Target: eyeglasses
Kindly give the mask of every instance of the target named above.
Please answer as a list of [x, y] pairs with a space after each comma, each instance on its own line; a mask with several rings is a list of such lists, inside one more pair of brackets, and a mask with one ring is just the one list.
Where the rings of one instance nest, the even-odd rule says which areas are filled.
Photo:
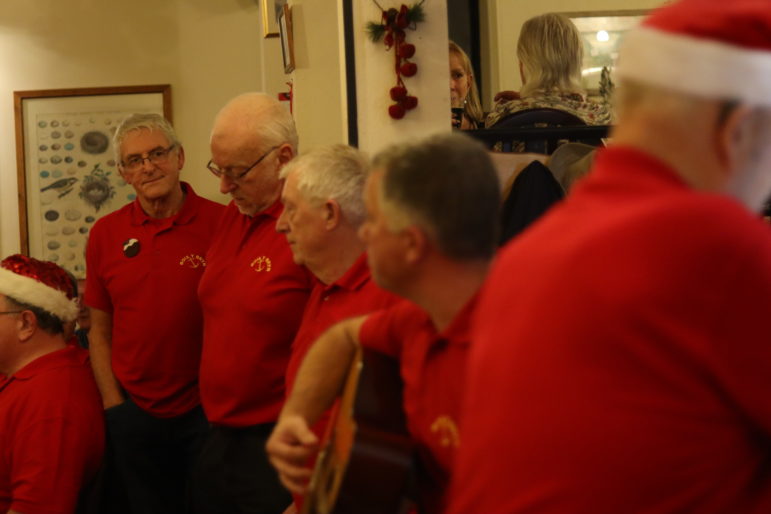
[[23, 311], [0, 311], [0, 315], [5, 314], [13, 314], [25, 312]]
[[280, 147], [282, 145], [277, 145], [272, 147], [255, 162], [241, 171], [235, 171], [232, 169], [227, 170], [227, 169], [220, 168], [210, 160], [206, 166], [216, 177], [220, 178], [224, 176], [233, 181], [237, 181], [241, 179], [261, 162], [274, 150]]
[[142, 167], [146, 159], [152, 164], [156, 164], [157, 165], [166, 163], [168, 160], [170, 152], [178, 145], [173, 144], [168, 147], [159, 147], [149, 151], [145, 154], [136, 154], [128, 156], [121, 164], [124, 168], [130, 171], [134, 171]]

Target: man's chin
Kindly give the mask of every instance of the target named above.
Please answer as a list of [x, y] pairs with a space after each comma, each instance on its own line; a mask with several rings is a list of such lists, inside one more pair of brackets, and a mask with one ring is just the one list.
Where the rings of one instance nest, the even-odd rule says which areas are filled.
[[253, 216], [257, 212], [256, 208], [252, 203], [242, 202], [234, 198], [234, 202], [240, 213], [249, 216]]

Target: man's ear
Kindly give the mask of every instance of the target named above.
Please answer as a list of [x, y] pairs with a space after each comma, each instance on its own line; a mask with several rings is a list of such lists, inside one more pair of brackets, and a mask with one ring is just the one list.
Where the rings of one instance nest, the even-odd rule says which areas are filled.
[[185, 154], [184, 149], [182, 145], [179, 145], [178, 152], [178, 169], [181, 170], [183, 169], [185, 161]]
[[323, 205], [323, 213], [325, 221], [325, 226], [327, 230], [332, 230], [341, 224], [343, 215], [341, 208], [338, 202], [329, 198]]
[[126, 173], [122, 165], [118, 164], [117, 168], [120, 175], [123, 180], [129, 185], [131, 185], [131, 183], [130, 179], [132, 175], [131, 173]]
[[716, 152], [721, 169], [729, 176], [733, 175], [737, 170], [742, 169], [743, 162], [751, 148], [753, 141], [753, 108], [742, 105], [732, 109], [717, 126], [717, 145]]
[[288, 143], [284, 143], [276, 150], [278, 155], [279, 169], [282, 167], [294, 158], [294, 152], [292, 148]]
[[417, 226], [411, 225], [403, 230], [401, 234], [405, 244], [405, 261], [409, 264], [417, 264], [424, 258], [429, 248], [430, 242], [425, 232]]
[[36, 315], [31, 311], [25, 310], [20, 313], [17, 322], [17, 327], [18, 339], [23, 342], [28, 341], [38, 329], [38, 323]]

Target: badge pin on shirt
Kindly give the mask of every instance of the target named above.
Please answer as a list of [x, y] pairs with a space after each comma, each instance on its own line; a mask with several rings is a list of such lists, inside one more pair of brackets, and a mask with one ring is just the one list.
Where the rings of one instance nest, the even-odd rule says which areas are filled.
[[136, 257], [139, 253], [141, 248], [139, 240], [134, 238], [130, 238], [123, 243], [123, 252], [126, 257], [131, 258]]

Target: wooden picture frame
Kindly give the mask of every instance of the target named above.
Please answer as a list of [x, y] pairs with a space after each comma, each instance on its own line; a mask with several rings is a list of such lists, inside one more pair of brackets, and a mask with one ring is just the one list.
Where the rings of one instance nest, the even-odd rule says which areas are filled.
[[291, 8], [285, 4], [279, 14], [278, 22], [281, 41], [282, 52], [285, 74], [291, 73], [295, 68], [294, 51], [293, 34], [291, 14]]
[[85, 247], [89, 230], [96, 220], [133, 200], [135, 191], [122, 180], [117, 170], [111, 136], [122, 119], [134, 112], [157, 112], [171, 121], [171, 87], [166, 84], [160, 85], [14, 91], [14, 101], [21, 252], [33, 257], [56, 262], [80, 278], [85, 276]]
[[261, 13], [262, 17], [263, 35], [264, 38], [273, 38], [279, 36], [278, 20], [278, 16], [283, 4], [287, 0], [261, 0], [260, 5]]

